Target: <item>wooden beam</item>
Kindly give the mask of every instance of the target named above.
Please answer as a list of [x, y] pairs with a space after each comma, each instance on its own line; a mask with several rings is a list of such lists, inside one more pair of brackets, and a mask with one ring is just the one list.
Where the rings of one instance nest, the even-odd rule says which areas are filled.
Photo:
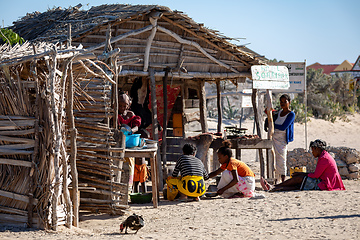
[[234, 72], [234, 73], [238, 73], [238, 71], [230, 66], [222, 62], [215, 58], [204, 50], [198, 43], [186, 40], [180, 37], [180, 36], [173, 32], [163, 27], [159, 26], [158, 25], [158, 30], [166, 33], [182, 44], [186, 44], [192, 46], [196, 48], [201, 52], [207, 57], [214, 62], [223, 67]]
[[144, 65], [143, 70], [144, 72], [148, 71], [149, 63], [150, 49], [154, 38], [157, 30], [157, 18], [154, 18], [150, 17], [150, 21], [153, 27], [152, 28], [151, 33], [148, 38], [146, 44], [146, 46], [144, 56]]
[[30, 167], [28, 168], [32, 167], [32, 162], [28, 161], [17, 160], [15, 159], [0, 158], [0, 164], [3, 164], [15, 166]]
[[[15, 193], [2, 190], [0, 190], [0, 196], [9, 198], [15, 200], [21, 201], [27, 203], [29, 203], [29, 197], [27, 196]], [[34, 204], [37, 204], [38, 202], [38, 200], [34, 198], [33, 200]]]
[[8, 149], [0, 149], [0, 155], [29, 155], [33, 154], [33, 151], [29, 151], [14, 149], [16, 150], [12, 149], [14, 150]]
[[187, 28], [175, 22], [164, 16], [162, 16], [162, 20], [163, 19], [168, 22], [178, 27], [196, 37], [204, 41], [210, 45], [223, 52], [233, 57], [239, 61], [243, 63], [248, 66], [250, 65], [249, 63], [239, 58], [239, 57], [223, 48], [215, 44], [209, 40], [204, 37], [200, 36], [194, 32]]
[[19, 127], [33, 127], [35, 123], [35, 119], [32, 119], [28, 120], [11, 120], [13, 121], [6, 120], [8, 121], [4, 120], [0, 121], [0, 127], [8, 127], [12, 126]]
[[0, 219], [7, 222], [14, 222], [25, 223], [23, 224], [27, 223], [28, 217], [26, 216], [15, 215], [11, 214], [12, 215], [8, 214], [0, 214]]
[[220, 80], [218, 80], [216, 81], [217, 97], [217, 104], [218, 118], [218, 122], [217, 129], [218, 133], [222, 133], [222, 127], [221, 129], [222, 123], [222, 108], [221, 99], [221, 95]]
[[[172, 72], [171, 75], [172, 78], [190, 79], [194, 79], [199, 78], [212, 80], [217, 79], [233, 79], [238, 78], [251, 77], [251, 73], [250, 72], [228, 73], [220, 73], [198, 72], [190, 72], [186, 73], [178, 72]], [[137, 71], [128, 70], [124, 70], [119, 73], [119, 76], [149, 76], [149, 72]], [[160, 78], [164, 77], [165, 73], [165, 71], [160, 71], [162, 72], [158, 72], [154, 73], [154, 76]]]
[[[31, 145], [35, 144], [35, 140], [26, 138], [22, 138], [10, 137], [0, 135], [0, 141], [4, 141], [14, 143], [20, 143], [31, 144]], [[0, 134], [2, 133], [1, 131]]]
[[[154, 27], [151, 25], [146, 26], [146, 27], [130, 31], [127, 32], [121, 35], [115, 37], [110, 40], [110, 42], [111, 44], [119, 41], [130, 36], [134, 36], [145, 32], [150, 30]], [[86, 49], [86, 51], [90, 52], [100, 48], [104, 47], [106, 43], [104, 42], [102, 43], [97, 45]]]
[[35, 118], [33, 117], [16, 116], [9, 115], [0, 115], [0, 120], [35, 120]]

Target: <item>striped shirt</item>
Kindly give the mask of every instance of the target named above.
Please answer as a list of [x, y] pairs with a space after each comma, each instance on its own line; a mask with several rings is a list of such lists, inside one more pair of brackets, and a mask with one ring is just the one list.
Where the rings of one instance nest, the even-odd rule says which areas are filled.
[[205, 180], [209, 179], [208, 173], [207, 173], [201, 160], [192, 155], [182, 155], [177, 161], [172, 175], [173, 177], [177, 177], [179, 172], [182, 177], [187, 176], [203, 176]]

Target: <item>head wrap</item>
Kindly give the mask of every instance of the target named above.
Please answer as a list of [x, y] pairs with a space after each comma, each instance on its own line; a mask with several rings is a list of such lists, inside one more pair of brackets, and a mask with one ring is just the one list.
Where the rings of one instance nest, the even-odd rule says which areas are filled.
[[310, 144], [310, 148], [315, 147], [319, 148], [323, 150], [327, 149], [326, 148], [326, 142], [320, 139], [316, 139], [315, 141], [311, 141]]

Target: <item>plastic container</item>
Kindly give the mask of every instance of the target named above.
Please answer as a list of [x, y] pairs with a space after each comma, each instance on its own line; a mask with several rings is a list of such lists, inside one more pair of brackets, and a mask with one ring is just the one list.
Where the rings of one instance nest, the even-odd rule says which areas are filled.
[[131, 193], [130, 195], [131, 203], [135, 203], [139, 204], [150, 203], [152, 199], [152, 193]]
[[291, 178], [293, 173], [296, 172], [301, 172], [306, 173], [306, 166], [298, 167], [300, 166], [294, 166], [296, 167], [291, 167], [290, 170], [290, 178]]
[[145, 139], [145, 144], [146, 148], [157, 148], [158, 141], [153, 140], [149, 139]]
[[126, 135], [126, 148], [132, 148], [140, 145], [141, 142], [140, 139], [141, 134], [134, 134], [130, 135]]

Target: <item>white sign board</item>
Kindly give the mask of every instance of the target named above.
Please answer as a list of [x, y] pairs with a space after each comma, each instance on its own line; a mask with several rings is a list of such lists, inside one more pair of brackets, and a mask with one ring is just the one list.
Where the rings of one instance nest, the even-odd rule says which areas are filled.
[[289, 74], [289, 81], [290, 85], [289, 89], [280, 91], [281, 90], [274, 90], [273, 92], [294, 93], [303, 93], [305, 90], [305, 85], [306, 81], [305, 77], [306, 77], [305, 73], [306, 69], [306, 62], [283, 62], [281, 63], [276, 63], [277, 66], [285, 66], [288, 68]]
[[251, 96], [242, 96], [242, 100], [241, 107], [243, 108], [247, 108], [252, 107], [252, 101]]
[[[242, 95], [241, 107], [243, 108], [247, 108], [252, 107], [252, 100], [251, 95], [250, 96], [248, 95]], [[245, 94], [251, 94], [252, 92], [252, 89], [243, 89], [242, 93], [243, 92]]]
[[287, 89], [290, 87], [289, 78], [289, 73], [287, 67], [283, 66], [274, 66], [256, 65], [252, 65], [251, 68], [253, 83], [253, 88], [256, 89]]

